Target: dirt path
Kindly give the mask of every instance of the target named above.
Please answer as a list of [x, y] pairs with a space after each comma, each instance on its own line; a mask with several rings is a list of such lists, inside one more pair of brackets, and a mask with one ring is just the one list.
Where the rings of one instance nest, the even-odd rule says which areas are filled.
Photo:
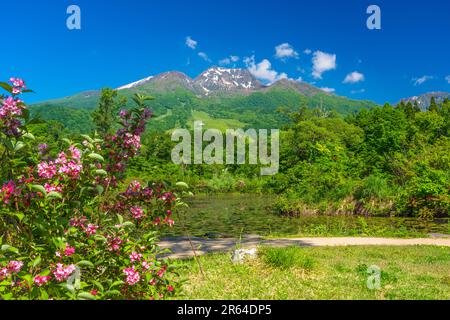
[[[367, 238], [353, 237], [331, 238], [289, 238], [271, 239], [265, 240], [258, 236], [247, 236], [241, 240], [230, 238], [212, 239], [192, 238], [192, 243], [198, 255], [214, 252], [226, 252], [234, 250], [238, 245], [243, 248], [250, 248], [262, 245], [279, 247], [294, 246], [364, 246], [378, 245], [385, 246], [404, 246], [423, 245], [450, 246], [450, 238], [446, 237], [438, 238], [408, 239], [382, 238]], [[168, 256], [172, 258], [185, 258], [194, 256], [189, 239], [184, 237], [179, 238], [163, 239], [159, 242], [160, 247], [171, 250], [172, 253]]]

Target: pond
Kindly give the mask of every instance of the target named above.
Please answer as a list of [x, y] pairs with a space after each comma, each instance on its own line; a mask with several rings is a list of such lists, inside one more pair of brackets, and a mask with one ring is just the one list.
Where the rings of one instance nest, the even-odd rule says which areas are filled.
[[391, 237], [420, 237], [429, 234], [450, 234], [450, 226], [449, 219], [437, 219], [433, 221], [425, 221], [413, 218], [360, 217], [350, 216], [308, 216], [296, 218], [279, 216], [270, 209], [275, 196], [246, 194], [240, 195], [226, 194], [213, 196], [201, 195], [186, 200], [190, 207], [183, 212], [175, 215], [176, 224], [174, 228], [169, 231], [164, 232], [163, 236], [167, 237], [188, 235], [202, 237], [237, 237], [250, 234], [264, 236], [368, 236]]

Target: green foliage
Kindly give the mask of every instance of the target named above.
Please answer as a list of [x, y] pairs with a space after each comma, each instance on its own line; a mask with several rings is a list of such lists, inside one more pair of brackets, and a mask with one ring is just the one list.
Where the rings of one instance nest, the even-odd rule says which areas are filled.
[[98, 107], [92, 114], [92, 120], [96, 127], [98, 133], [103, 137], [111, 133], [117, 120], [117, 115], [120, 109], [125, 105], [127, 101], [125, 97], [118, 96], [117, 91], [108, 88], [102, 89], [101, 95], [99, 101]]

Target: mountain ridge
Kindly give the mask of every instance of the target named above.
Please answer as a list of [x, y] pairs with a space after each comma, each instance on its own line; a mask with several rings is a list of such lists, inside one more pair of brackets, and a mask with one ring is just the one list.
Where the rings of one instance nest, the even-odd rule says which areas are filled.
[[[289, 122], [289, 117], [279, 110], [295, 111], [304, 106], [311, 108], [319, 108], [324, 111], [332, 111], [341, 115], [348, 115], [365, 108], [371, 108], [377, 105], [373, 102], [365, 100], [355, 100], [330, 93], [305, 82], [301, 82], [291, 79], [282, 79], [270, 85], [265, 85], [259, 81], [246, 69], [229, 69], [218, 67], [213, 67], [206, 70], [193, 79], [180, 71], [171, 71], [148, 77], [118, 87], [120, 94], [128, 99], [125, 109], [132, 107], [131, 97], [136, 93], [153, 96], [154, 100], [148, 102], [149, 107], [153, 110], [156, 116], [152, 123], [151, 130], [169, 131], [174, 128], [187, 127], [199, 116], [213, 124], [222, 123], [224, 128], [227, 124], [239, 124], [244, 127], [253, 128], [279, 128]], [[59, 99], [50, 100], [35, 104], [30, 108], [33, 114], [38, 115], [44, 120], [54, 120], [58, 121], [71, 130], [76, 125], [76, 132], [87, 132], [95, 128], [91, 118], [91, 111], [97, 107], [101, 90], [90, 90]]]

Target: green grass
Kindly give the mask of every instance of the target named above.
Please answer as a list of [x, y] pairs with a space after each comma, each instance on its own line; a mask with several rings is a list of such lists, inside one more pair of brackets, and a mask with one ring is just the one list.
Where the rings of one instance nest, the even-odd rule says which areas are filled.
[[192, 111], [192, 116], [189, 121], [189, 125], [192, 129], [194, 121], [203, 121], [205, 129], [216, 129], [224, 132], [228, 129], [236, 129], [243, 128], [247, 125], [245, 123], [238, 121], [240, 120], [231, 119], [211, 118], [209, 114], [205, 112], [199, 111]]
[[[200, 260], [207, 277], [203, 278], [194, 260], [181, 261], [181, 275], [186, 281], [181, 299], [268, 299], [272, 300], [285, 299], [450, 299], [450, 247], [416, 246], [414, 247], [368, 247], [300, 248], [296, 247], [282, 248], [261, 248], [257, 258], [240, 265], [232, 265], [229, 253], [203, 256]], [[373, 291], [367, 287], [367, 269], [374, 264], [381, 269], [381, 288]]]

